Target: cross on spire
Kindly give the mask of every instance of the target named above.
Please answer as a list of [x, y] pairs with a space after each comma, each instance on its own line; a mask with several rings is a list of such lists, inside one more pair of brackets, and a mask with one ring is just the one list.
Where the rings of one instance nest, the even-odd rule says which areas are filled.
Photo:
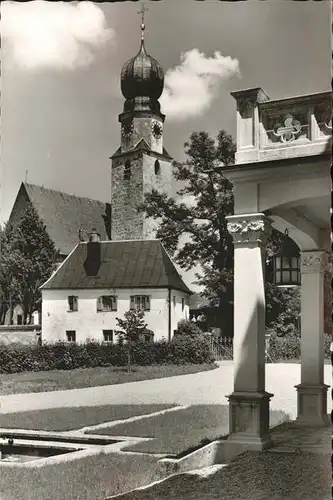
[[141, 8], [138, 12], [138, 14], [141, 14], [141, 39], [143, 42], [144, 38], [145, 25], [144, 23], [145, 11], [146, 13], [149, 9], [143, 4], [142, 4]]

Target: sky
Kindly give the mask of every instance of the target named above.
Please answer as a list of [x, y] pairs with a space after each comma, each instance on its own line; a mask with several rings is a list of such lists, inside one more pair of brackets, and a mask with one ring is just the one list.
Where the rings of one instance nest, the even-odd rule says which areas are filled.
[[[25, 180], [50, 188], [105, 201], [110, 201], [110, 157], [119, 146], [120, 134], [118, 115], [122, 110], [124, 99], [120, 90], [120, 73], [122, 65], [138, 52], [140, 41], [140, 2], [94, 4], [89, 2], [34, 2], [25, 3], [5, 2], [1, 4], [1, 128], [0, 223], [7, 220], [21, 182]], [[165, 89], [161, 99], [162, 112], [166, 114], [164, 130], [164, 146], [175, 159], [184, 160], [183, 145], [193, 131], [205, 130], [214, 136], [222, 129], [236, 136], [236, 107], [230, 91], [260, 86], [274, 99], [329, 90], [331, 74], [331, 6], [329, 1], [318, 2], [264, 1], [252, 0], [234, 3], [209, 0], [202, 2], [191, 0], [163, 0], [159, 2], [146, 2], [146, 49], [165, 69]]]

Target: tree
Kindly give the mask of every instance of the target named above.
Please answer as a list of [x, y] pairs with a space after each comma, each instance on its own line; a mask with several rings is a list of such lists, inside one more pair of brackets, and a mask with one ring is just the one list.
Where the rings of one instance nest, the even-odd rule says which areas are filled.
[[300, 297], [300, 287], [281, 288], [268, 283], [267, 282], [266, 287], [267, 304], [266, 309], [266, 324], [268, 327], [268, 333], [274, 336], [283, 337], [300, 337], [300, 314], [301, 310]]
[[[233, 187], [229, 180], [213, 168], [223, 165], [228, 166], [234, 163], [236, 147], [231, 136], [221, 129], [215, 141], [207, 132], [194, 132], [184, 145], [186, 158], [184, 163], [173, 161], [173, 176], [179, 187], [175, 199], [155, 190], [145, 194], [144, 202], [139, 209], [143, 211], [145, 215], [159, 221], [159, 227], [156, 237], [161, 239], [168, 252], [185, 271], [200, 265], [201, 271], [197, 273], [197, 283], [203, 287], [202, 295], [210, 300], [211, 304], [220, 306], [222, 329], [229, 329], [232, 323], [233, 279], [233, 241], [227, 230], [226, 216], [233, 214], [234, 204]], [[267, 259], [271, 258], [280, 242], [280, 233], [274, 231], [268, 242]]]
[[18, 290], [19, 286], [18, 279], [18, 271], [22, 264], [22, 257], [19, 252], [11, 248], [10, 241], [11, 231], [9, 227], [5, 227], [5, 229], [0, 228], [0, 324], [4, 324], [6, 320], [6, 315], [9, 310], [9, 324], [13, 324], [13, 312], [15, 307], [19, 302]]
[[116, 332], [120, 340], [125, 342], [127, 346], [127, 372], [130, 373], [131, 371], [131, 355], [132, 345], [139, 340], [140, 336], [144, 331], [148, 325], [144, 321], [144, 311], [136, 310], [129, 310], [124, 313], [124, 319], [116, 318], [120, 330]]
[[41, 311], [41, 293], [39, 288], [50, 276], [55, 269], [57, 262], [58, 254], [53, 243], [48, 234], [45, 226], [32, 206], [28, 206], [22, 213], [15, 225], [7, 224], [4, 231], [4, 247], [5, 251], [1, 253], [0, 260], [0, 273], [3, 277], [7, 271], [10, 281], [10, 287], [7, 287], [7, 295], [15, 299], [15, 303], [21, 305], [23, 310], [23, 323], [26, 324], [32, 321], [32, 315], [35, 310]]

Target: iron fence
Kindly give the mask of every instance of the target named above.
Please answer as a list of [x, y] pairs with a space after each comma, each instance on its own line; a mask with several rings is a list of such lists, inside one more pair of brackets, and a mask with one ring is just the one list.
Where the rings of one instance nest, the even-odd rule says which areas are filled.
[[[266, 353], [266, 362], [278, 362], [292, 360], [300, 360], [301, 356], [301, 340], [299, 337], [291, 338], [273, 337], [266, 336], [265, 355]], [[226, 337], [222, 337], [218, 339], [210, 338], [210, 349], [215, 360], [233, 360], [233, 338]], [[324, 340], [324, 347], [325, 359], [331, 359], [330, 345], [332, 341], [330, 336], [325, 335]]]

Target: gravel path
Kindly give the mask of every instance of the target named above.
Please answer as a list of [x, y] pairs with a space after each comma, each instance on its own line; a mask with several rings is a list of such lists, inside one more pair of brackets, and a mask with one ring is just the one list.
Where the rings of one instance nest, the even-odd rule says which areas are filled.
[[[233, 361], [221, 361], [218, 369], [194, 374], [115, 385], [64, 391], [10, 395], [1, 397], [0, 404], [0, 413], [6, 413], [51, 408], [124, 404], [175, 404], [182, 405], [205, 404], [227, 404], [228, 402], [225, 396], [231, 393], [233, 389]], [[266, 390], [274, 394], [271, 403], [271, 409], [278, 409], [285, 410], [295, 419], [297, 408], [297, 398], [294, 386], [300, 382], [300, 364], [266, 364]], [[325, 383], [331, 384], [332, 370], [331, 365], [325, 365]], [[332, 410], [332, 400], [328, 396], [328, 412]]]

